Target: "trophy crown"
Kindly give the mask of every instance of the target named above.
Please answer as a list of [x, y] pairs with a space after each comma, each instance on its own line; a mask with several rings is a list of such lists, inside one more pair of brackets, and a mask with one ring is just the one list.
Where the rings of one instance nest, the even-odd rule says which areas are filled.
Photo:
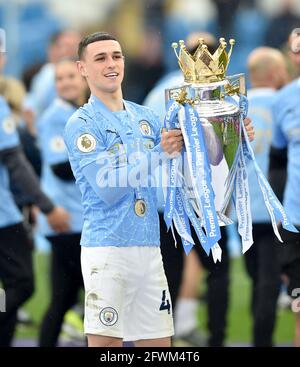
[[226, 49], [227, 44], [224, 38], [219, 38], [219, 46], [215, 52], [211, 54], [202, 37], [198, 39], [199, 44], [194, 54], [190, 54], [187, 50], [184, 40], [179, 40], [179, 52], [177, 52], [178, 45], [175, 41], [172, 45], [180, 67], [184, 75], [185, 82], [192, 83], [209, 83], [221, 81], [225, 79], [226, 70], [227, 70], [235, 41], [234, 39], [229, 39], [230, 48], [228, 53]]

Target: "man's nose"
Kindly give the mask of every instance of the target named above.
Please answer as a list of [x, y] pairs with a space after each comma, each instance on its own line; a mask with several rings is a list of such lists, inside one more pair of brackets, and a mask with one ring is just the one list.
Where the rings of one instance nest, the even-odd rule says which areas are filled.
[[107, 67], [113, 68], [114, 66], [115, 68], [115, 59], [114, 61], [113, 57], [108, 57], [107, 62]]

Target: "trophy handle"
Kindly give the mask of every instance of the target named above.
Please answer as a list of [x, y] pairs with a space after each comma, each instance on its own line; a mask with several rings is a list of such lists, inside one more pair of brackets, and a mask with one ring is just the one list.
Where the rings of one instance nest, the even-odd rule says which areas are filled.
[[247, 95], [246, 84], [245, 74], [241, 73], [240, 74], [236, 74], [231, 76], [227, 76], [226, 79], [228, 80], [229, 84], [225, 86], [226, 95], [227, 94], [241, 94], [246, 96]]

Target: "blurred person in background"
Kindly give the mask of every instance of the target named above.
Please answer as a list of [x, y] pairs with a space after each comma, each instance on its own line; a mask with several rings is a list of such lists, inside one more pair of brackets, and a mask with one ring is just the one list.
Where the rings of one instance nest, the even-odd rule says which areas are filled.
[[51, 282], [51, 297], [50, 304], [42, 322], [39, 341], [39, 347], [52, 347], [56, 346], [65, 313], [76, 304], [79, 291], [83, 286], [80, 263], [80, 241], [83, 219], [82, 214], [81, 195], [74, 178], [70, 165], [66, 148], [63, 139], [63, 133], [66, 123], [71, 116], [87, 99], [87, 86], [85, 81], [79, 73], [75, 61], [70, 59], [63, 59], [55, 64], [55, 84], [57, 96], [42, 115], [38, 123], [38, 138], [42, 154], [43, 170], [41, 182], [44, 190], [54, 202], [61, 205], [70, 215], [70, 227], [68, 232], [63, 234], [53, 231], [47, 224], [44, 217], [39, 218], [39, 228], [41, 232], [50, 242], [52, 251], [50, 276]]
[[[225, 228], [221, 226], [222, 238], [219, 243], [222, 249], [222, 262], [215, 264], [211, 257], [207, 257], [192, 227], [192, 235], [196, 245], [186, 258], [182, 246], [176, 248], [172, 233], [167, 231], [163, 216], [163, 198], [162, 189], [157, 190], [159, 207], [158, 207], [160, 222], [161, 248], [165, 270], [169, 285], [174, 310], [175, 324], [175, 335], [174, 344], [179, 345], [202, 346], [207, 343], [206, 338], [198, 329], [199, 286], [203, 267], [207, 272], [207, 290], [206, 297], [208, 314], [209, 346], [223, 346], [225, 338], [226, 320], [229, 298], [228, 292], [229, 280], [229, 257], [227, 245], [227, 233]], [[180, 69], [166, 75], [149, 94], [143, 103], [158, 114], [162, 124], [165, 116], [165, 89], [182, 84], [184, 79]], [[218, 47], [217, 39], [211, 34], [204, 32], [193, 32], [188, 37], [186, 43], [188, 51], [193, 54], [198, 46], [199, 38], [203, 38], [212, 54]], [[180, 237], [176, 234], [177, 243], [181, 244]]]
[[[39, 173], [38, 169], [40, 161], [39, 160], [39, 153], [38, 149], [35, 149], [35, 143], [31, 137], [23, 122], [22, 115], [22, 110], [24, 101], [26, 94], [26, 90], [24, 84], [20, 80], [3, 75], [3, 71], [4, 67], [7, 62], [6, 53], [0, 53], [0, 95], [2, 95], [7, 102], [12, 112], [11, 116], [14, 120], [21, 144], [25, 155], [37, 174]], [[23, 225], [27, 232], [28, 241], [33, 245], [33, 234], [32, 229], [33, 217], [31, 211], [32, 207], [30, 193], [29, 195], [21, 189], [16, 182], [10, 182], [10, 187], [15, 201], [23, 216]], [[26, 323], [33, 323], [30, 317], [24, 309], [17, 310], [18, 311], [18, 321]], [[27, 154], [32, 152], [34, 154]]]
[[[275, 324], [277, 300], [280, 288], [280, 271], [276, 251], [273, 232], [268, 212], [263, 202], [263, 196], [257, 183], [254, 165], [250, 164], [248, 168], [249, 185], [251, 201], [251, 207], [253, 222], [253, 237], [254, 243], [244, 256], [247, 271], [252, 281], [252, 293], [251, 308], [253, 319], [252, 337], [253, 347], [269, 347], [273, 345], [272, 337]], [[272, 108], [276, 92], [286, 84], [288, 78], [284, 56], [280, 51], [269, 47], [259, 47], [252, 51], [248, 59], [248, 70], [251, 88], [248, 92], [249, 110], [248, 115], [252, 119], [255, 130], [255, 139], [252, 144], [257, 163], [267, 177], [269, 162], [269, 157], [273, 125]], [[281, 176], [277, 176], [277, 185], [280, 185]]]
[[9, 187], [10, 183], [14, 183], [17, 186], [31, 198], [32, 203], [38, 207], [47, 216], [47, 220], [50, 226], [59, 232], [67, 231], [69, 227], [69, 214], [63, 209], [54, 205], [50, 199], [41, 191], [38, 180], [25, 157], [20, 145], [15, 122], [11, 115], [11, 111], [5, 101], [1, 96], [0, 101], [0, 194], [1, 198], [0, 205], [0, 278], [6, 294], [6, 312], [0, 313], [0, 346], [10, 346], [14, 333], [17, 317], [17, 309], [32, 295], [34, 288], [34, 282], [32, 260], [32, 243], [28, 240], [28, 236], [23, 224], [23, 220], [22, 215], [16, 205]]
[[6, 63], [6, 57], [5, 53], [1, 52], [0, 55], [0, 95], [2, 95], [7, 102], [13, 114], [16, 118], [19, 121], [22, 110], [23, 103], [26, 93], [25, 87], [22, 82], [17, 79], [3, 75], [3, 70]]
[[[299, 163], [300, 131], [300, 36], [297, 31], [292, 31], [289, 38], [291, 59], [299, 73], [297, 78], [288, 84], [276, 94], [273, 106], [273, 111], [274, 127], [270, 153], [269, 176], [270, 182], [276, 194], [282, 196], [283, 191], [283, 201], [284, 207], [292, 222], [300, 230], [300, 187], [299, 183], [300, 171]], [[288, 292], [293, 299], [292, 306], [295, 313], [295, 345], [300, 347], [300, 234], [286, 231], [279, 225], [279, 229], [284, 243], [283, 245], [277, 244], [276, 248], [282, 274], [286, 275]], [[277, 185], [278, 179], [278, 175], [282, 175], [286, 170], [286, 180], [285, 185]]]
[[126, 99], [131, 100], [137, 103], [142, 103], [146, 96], [148, 94], [155, 84], [162, 76], [164, 72], [164, 68], [161, 45], [161, 38], [158, 32], [155, 28], [149, 27], [142, 32], [144, 32], [142, 41], [140, 45], [138, 54], [133, 58], [126, 60], [126, 76], [124, 82], [124, 95]]
[[276, 48], [280, 48], [283, 47], [289, 35], [290, 30], [299, 27], [300, 23], [300, 17], [295, 12], [295, 0], [281, 0], [281, 4], [279, 5], [280, 9], [279, 13], [274, 17], [270, 21], [268, 27], [266, 31], [266, 45]]
[[[235, 17], [239, 6], [241, 2], [245, 2], [245, 0], [212, 0], [216, 7], [217, 11], [217, 23], [219, 28], [218, 30], [218, 34], [220, 34], [225, 38], [231, 38], [233, 29], [232, 28]], [[248, 1], [246, 2], [253, 2], [253, 0]]]
[[[22, 117], [23, 123], [19, 131], [21, 140], [23, 144], [26, 156], [39, 176], [41, 173], [41, 161], [40, 152], [37, 145], [37, 141], [36, 122], [40, 115], [52, 102], [56, 96], [54, 71], [55, 63], [64, 58], [75, 58], [78, 44], [80, 40], [81, 36], [78, 32], [71, 30], [63, 30], [52, 35], [49, 43], [47, 52], [48, 56], [47, 62], [43, 65], [36, 66], [24, 76], [29, 89], [23, 102], [22, 111]], [[25, 197], [22, 201], [26, 201]]]
[[34, 123], [36, 118], [47, 108], [54, 99], [56, 95], [55, 86], [55, 78], [54, 74], [55, 64], [58, 60], [65, 58], [75, 58], [78, 45], [80, 41], [81, 37], [80, 33], [72, 30], [63, 30], [51, 36], [48, 49], [48, 61], [45, 63], [34, 77], [31, 84], [31, 88], [24, 105], [24, 118], [27, 123], [29, 129], [34, 133], [35, 129]]

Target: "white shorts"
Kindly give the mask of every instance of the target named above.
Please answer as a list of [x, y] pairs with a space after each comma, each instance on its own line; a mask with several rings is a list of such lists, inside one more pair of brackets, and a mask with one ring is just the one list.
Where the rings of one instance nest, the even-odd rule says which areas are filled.
[[160, 247], [139, 247], [82, 247], [81, 254], [81, 262], [85, 288], [85, 311], [84, 328], [85, 334], [108, 336], [121, 338], [125, 341], [130, 341], [168, 337], [174, 335], [172, 308], [168, 285], [163, 266]]

